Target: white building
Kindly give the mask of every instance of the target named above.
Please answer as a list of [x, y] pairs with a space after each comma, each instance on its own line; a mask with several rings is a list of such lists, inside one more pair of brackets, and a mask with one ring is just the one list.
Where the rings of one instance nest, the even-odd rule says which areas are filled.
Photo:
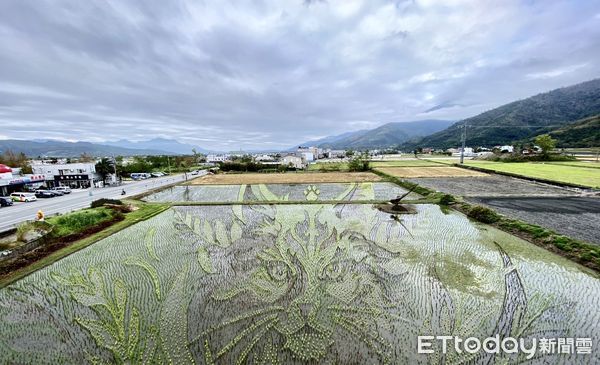
[[345, 158], [346, 156], [346, 151], [344, 150], [330, 150], [325, 153], [328, 159], [329, 158]]
[[302, 146], [298, 147], [297, 152], [301, 154], [305, 157], [307, 161], [313, 161], [317, 159], [320, 153], [320, 149], [316, 147], [305, 147]]
[[208, 163], [212, 163], [221, 162], [230, 161], [231, 155], [229, 154], [209, 154], [206, 156], [206, 160]]
[[67, 186], [73, 188], [89, 188], [92, 181], [95, 183], [101, 182], [102, 178], [95, 170], [95, 163], [90, 162], [88, 163], [52, 164], [35, 164], [31, 166], [34, 174], [46, 176], [45, 177], [46, 184], [50, 186]]
[[255, 160], [261, 162], [270, 162], [276, 160], [271, 155], [265, 154], [261, 154], [263, 155], [257, 155], [255, 156]]
[[[471, 147], [465, 147], [463, 156], [464, 155], [466, 157], [473, 157], [477, 155]], [[462, 148], [459, 148], [458, 151], [453, 153], [452, 156], [457, 157], [458, 157], [462, 154], [461, 153]]]
[[282, 164], [286, 166], [290, 166], [297, 169], [301, 169], [304, 168], [305, 164], [305, 160], [301, 157], [294, 155], [287, 155], [282, 158]]
[[300, 154], [305, 161], [310, 162], [311, 162], [315, 160], [315, 158], [312, 152], [300, 152]]
[[509, 145], [504, 145], [502, 146], [497, 146], [501, 153], [513, 153], [514, 149], [514, 147]]

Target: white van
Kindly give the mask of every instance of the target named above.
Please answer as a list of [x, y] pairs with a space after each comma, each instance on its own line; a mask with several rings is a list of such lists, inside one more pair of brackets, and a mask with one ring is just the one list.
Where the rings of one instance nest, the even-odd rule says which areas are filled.
[[71, 189], [69, 187], [63, 186], [58, 186], [60, 187], [55, 187], [50, 190], [54, 191], [58, 191], [63, 193], [64, 194], [69, 194], [71, 193]]
[[11, 193], [10, 196], [13, 201], [20, 202], [29, 202], [36, 201], [37, 199], [34, 193], [14, 192], [16, 193]]

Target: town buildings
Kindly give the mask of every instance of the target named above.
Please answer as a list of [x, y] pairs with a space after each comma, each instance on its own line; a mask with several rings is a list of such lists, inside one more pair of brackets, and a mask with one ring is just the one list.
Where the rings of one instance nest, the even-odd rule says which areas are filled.
[[50, 187], [57, 186], [67, 186], [71, 188], [89, 188], [93, 183], [97, 186], [102, 185], [102, 177], [95, 171], [95, 162], [90, 162], [88, 163], [51, 164], [34, 164], [31, 166], [34, 174], [39, 175], [43, 175], [46, 185]]
[[28, 188], [32, 189], [44, 183], [45, 179], [45, 175], [35, 174], [21, 174], [20, 168], [11, 168], [8, 166], [0, 164], [0, 196], [7, 196], [11, 193], [17, 191], [22, 191]]

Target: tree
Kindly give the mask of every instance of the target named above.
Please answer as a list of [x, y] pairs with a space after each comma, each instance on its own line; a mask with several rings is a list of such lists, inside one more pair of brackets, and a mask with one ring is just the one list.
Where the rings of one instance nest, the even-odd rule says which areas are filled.
[[80, 162], [93, 162], [94, 160], [93, 156], [85, 152], [81, 154], [78, 160]]
[[541, 148], [542, 149], [542, 153], [544, 157], [547, 157], [552, 149], [554, 149], [554, 148], [556, 144], [556, 140], [551, 137], [551, 136], [547, 134], [542, 134], [544, 135], [540, 135], [535, 138], [535, 144]]
[[114, 172], [114, 168], [113, 163], [110, 159], [106, 158], [102, 158], [95, 166], [96, 172], [102, 176], [102, 179], [105, 183], [106, 179], [106, 176], [109, 174]]
[[5, 150], [0, 156], [0, 163], [6, 165], [10, 167], [16, 167], [21, 169], [21, 173], [28, 174], [32, 174], [32, 169], [29, 163], [28, 159], [24, 153], [16, 153], [10, 150]]
[[369, 156], [367, 152], [363, 152], [362, 154], [358, 155], [357, 155], [348, 163], [348, 167], [349, 171], [368, 171], [370, 168]]

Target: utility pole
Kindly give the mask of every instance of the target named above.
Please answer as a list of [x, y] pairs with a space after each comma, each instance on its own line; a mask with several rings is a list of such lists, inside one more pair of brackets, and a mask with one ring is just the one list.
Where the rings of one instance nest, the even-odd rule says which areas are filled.
[[171, 174], [170, 159], [169, 155], [168, 157], [167, 155], [168, 164], [169, 174]]
[[462, 128], [463, 126], [462, 139], [462, 146], [460, 158], [460, 164], [463, 164], [464, 162], [464, 153], [466, 142], [466, 122], [464, 122]]

